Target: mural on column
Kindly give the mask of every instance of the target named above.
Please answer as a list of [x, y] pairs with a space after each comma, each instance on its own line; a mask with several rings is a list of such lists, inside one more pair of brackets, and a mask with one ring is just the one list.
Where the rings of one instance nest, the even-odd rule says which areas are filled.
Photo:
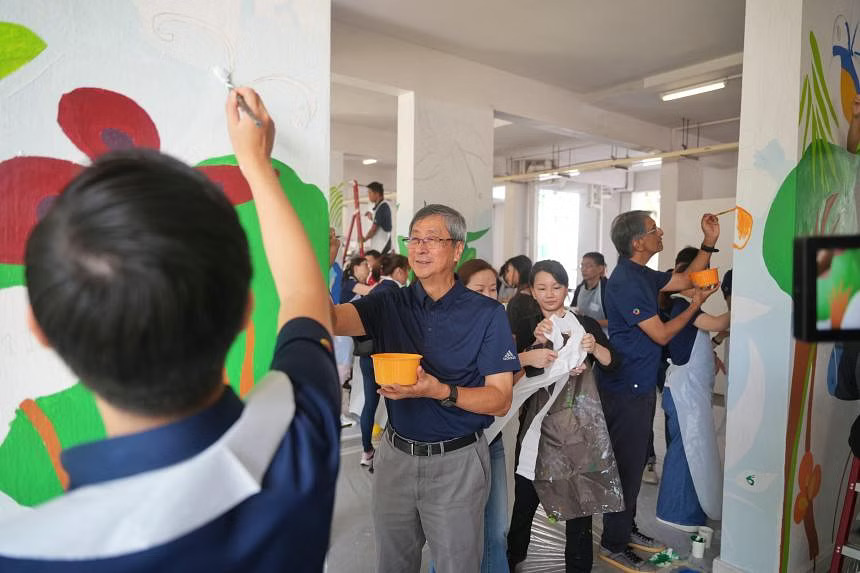
[[[794, 236], [849, 234], [858, 231], [855, 194], [860, 158], [846, 150], [841, 142], [840, 121], [831, 97], [833, 93], [840, 94], [844, 119], [850, 123], [852, 102], [857, 92], [857, 78], [853, 60], [859, 53], [853, 51], [853, 35], [844, 16], [839, 16], [836, 23], [843, 22], [848, 46], [834, 44], [832, 53], [841, 67], [841, 83], [838, 89], [829, 83], [822, 54], [815, 32], [809, 31], [808, 45], [810, 68], [803, 78], [798, 127], [802, 130], [802, 157], [783, 181], [770, 208], [764, 231], [762, 253], [767, 270], [783, 292], [790, 297], [792, 290], [792, 245]], [[816, 369], [818, 356], [828, 357], [832, 351], [832, 346], [795, 341], [788, 404], [788, 416], [785, 440], [784, 482], [779, 561], [780, 571], [794, 570], [801, 563], [814, 562], [833, 539], [830, 514], [825, 523], [816, 523], [816, 501], [819, 495], [828, 497], [828, 507], [838, 507], [833, 498], [841, 495], [841, 488], [822, 493], [823, 469], [814, 451], [814, 433], [823, 425], [818, 423], [814, 403], [816, 382], [821, 383], [821, 369]], [[850, 300], [860, 288], [860, 273], [850, 261], [835, 260], [830, 271], [819, 279], [819, 289], [831, 284], [840, 284], [843, 292], [818, 310], [818, 319], [838, 326]], [[808, 559], [793, 558], [792, 543], [796, 527], [801, 527], [808, 551]], [[831, 474], [843, 471], [843, 463], [829, 464]], [[847, 452], [847, 434], [833, 437], [842, 443]]]
[[[0, 315], [0, 377], [4, 390], [0, 395], [0, 512], [9, 503], [31, 506], [61, 494], [69, 481], [58, 457], [63, 448], [104, 437], [104, 429], [90, 393], [60, 362], [52, 352], [38, 348], [25, 323], [27, 303], [24, 279], [23, 253], [28, 232], [63, 188], [84, 166], [73, 161], [45, 156], [22, 155], [0, 158]], [[249, 188], [230, 154], [200, 160], [195, 166], [219, 186], [234, 205], [249, 241], [254, 272], [251, 286], [255, 300], [251, 323], [230, 348], [225, 367], [225, 380], [243, 397], [269, 368], [276, 336], [277, 296], [265, 258], [254, 204]], [[122, 93], [88, 85], [63, 93], [53, 108], [32, 113], [55, 114], [60, 128], [75, 147], [92, 160], [107, 151], [132, 147], [164, 148], [158, 127], [144, 107]], [[275, 159], [271, 160], [282, 187], [296, 209], [313, 244], [322, 273], [328, 271], [328, 209], [325, 197], [316, 186], [304, 183], [290, 166]], [[0, 23], [0, 81], [37, 57], [47, 44], [34, 32], [18, 24]]]

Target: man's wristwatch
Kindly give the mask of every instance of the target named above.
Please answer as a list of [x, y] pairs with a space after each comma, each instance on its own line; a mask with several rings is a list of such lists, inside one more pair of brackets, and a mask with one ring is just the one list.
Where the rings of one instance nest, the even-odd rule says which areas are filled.
[[700, 247], [701, 250], [710, 253], [715, 253], [719, 252], [719, 249], [712, 247], [706, 246], [703, 242]]
[[457, 402], [458, 392], [456, 385], [448, 385], [450, 389], [450, 392], [447, 398], [440, 400], [440, 404], [444, 407], [451, 407], [455, 406]]

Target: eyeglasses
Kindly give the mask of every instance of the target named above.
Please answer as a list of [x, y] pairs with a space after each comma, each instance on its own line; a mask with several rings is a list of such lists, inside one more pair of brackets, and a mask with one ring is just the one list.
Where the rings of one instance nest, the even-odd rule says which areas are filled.
[[426, 246], [430, 250], [437, 250], [441, 248], [444, 243], [449, 241], [454, 242], [456, 241], [451, 238], [428, 237], [424, 238], [411, 237], [406, 240], [407, 247], [410, 249], [415, 249], [422, 245]]
[[656, 225], [653, 229], [646, 231], [641, 235], [642, 237], [655, 233], [660, 230], [658, 226], [657, 228]]

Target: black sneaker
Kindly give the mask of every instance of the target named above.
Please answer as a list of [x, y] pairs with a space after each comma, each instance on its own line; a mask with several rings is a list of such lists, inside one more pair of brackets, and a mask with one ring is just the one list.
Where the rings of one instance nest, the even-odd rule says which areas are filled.
[[632, 549], [628, 548], [619, 552], [611, 552], [601, 547], [599, 558], [612, 566], [629, 573], [640, 573], [645, 572], [649, 573], [657, 571], [656, 567], [638, 556]]
[[644, 534], [636, 528], [634, 528], [631, 533], [631, 538], [629, 544], [630, 547], [651, 553], [657, 553], [666, 549], [666, 545]]

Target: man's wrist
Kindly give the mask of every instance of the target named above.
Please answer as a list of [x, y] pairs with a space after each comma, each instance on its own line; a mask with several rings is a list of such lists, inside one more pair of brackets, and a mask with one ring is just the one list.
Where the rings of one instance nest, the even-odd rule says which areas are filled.
[[443, 400], [449, 397], [451, 391], [449, 385], [444, 383], [440, 381], [432, 397], [437, 400]]
[[719, 252], [719, 250], [715, 248], [715, 246], [717, 239], [715, 238], [713, 239], [705, 238], [701, 244], [700, 249], [706, 252], [711, 253]]

